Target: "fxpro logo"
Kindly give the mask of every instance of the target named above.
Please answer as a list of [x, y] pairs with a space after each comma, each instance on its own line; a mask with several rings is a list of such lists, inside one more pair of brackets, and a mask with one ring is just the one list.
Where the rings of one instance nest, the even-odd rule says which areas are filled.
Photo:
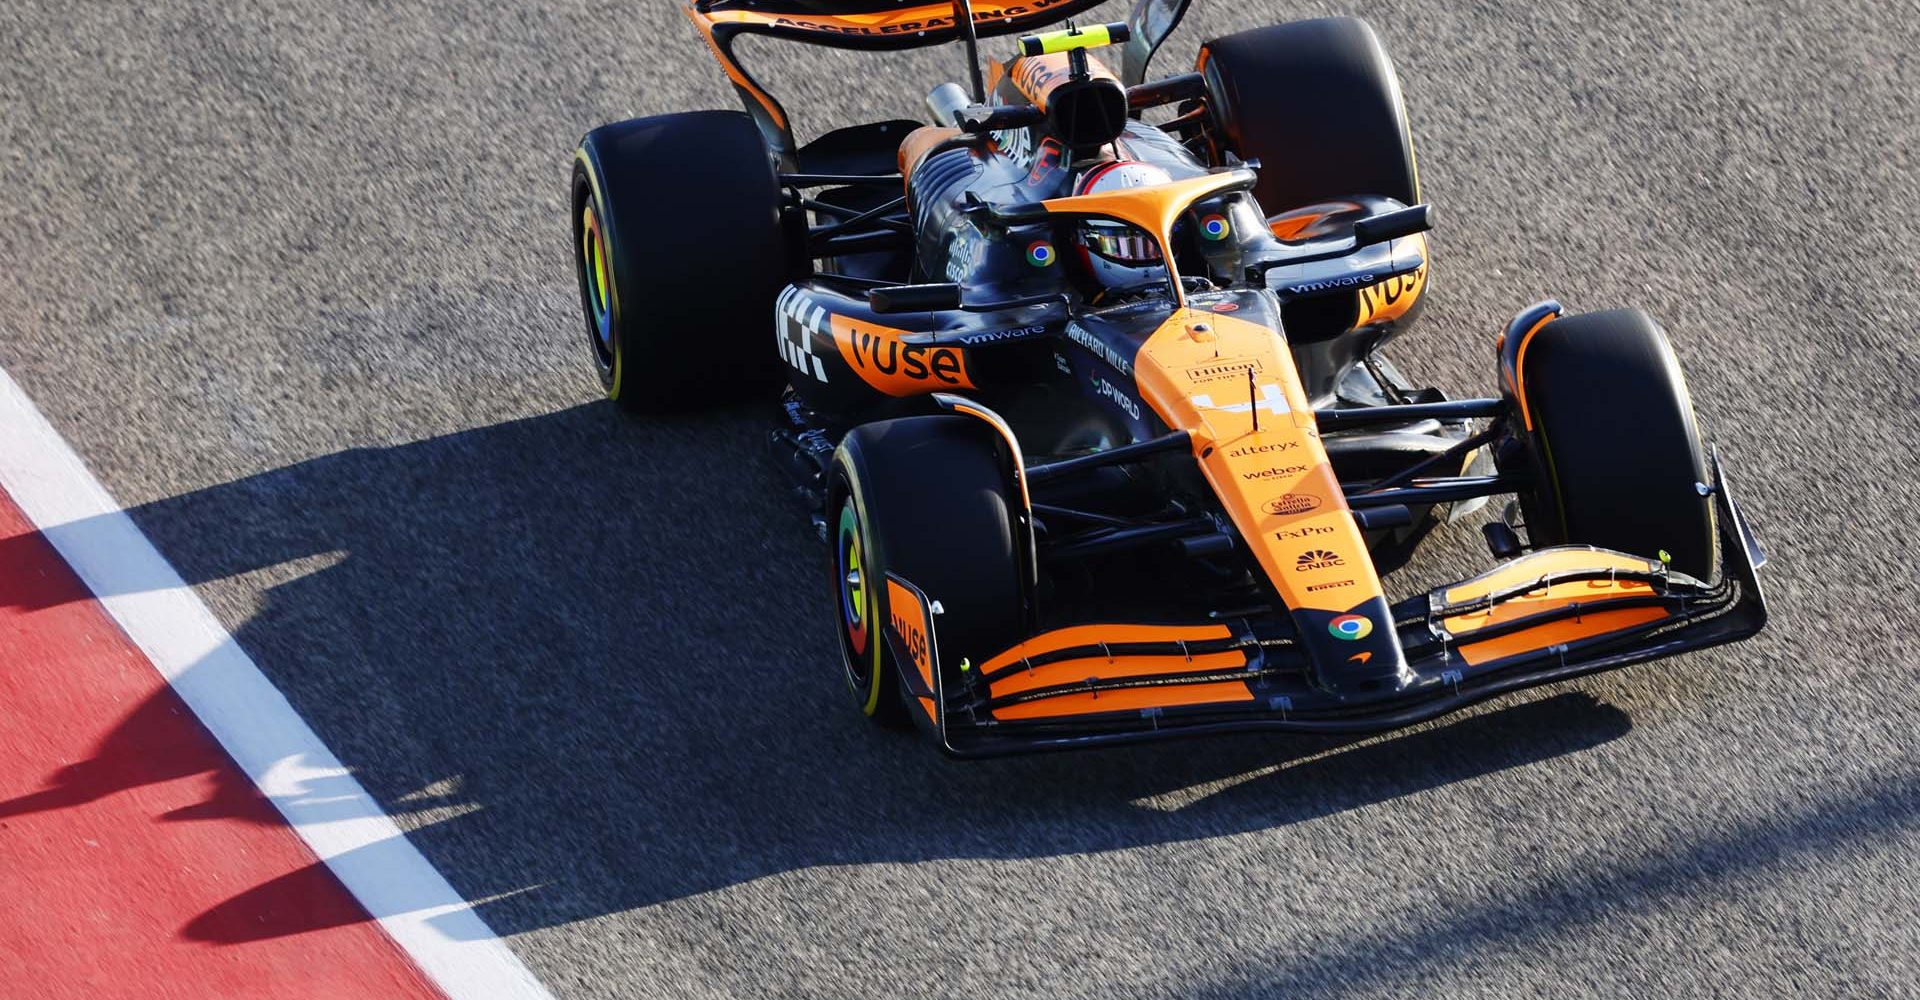
[[1094, 379], [1094, 387], [1097, 394], [1110, 399], [1131, 417], [1135, 420], [1139, 420], [1141, 415], [1139, 403], [1104, 379], [1097, 376]]

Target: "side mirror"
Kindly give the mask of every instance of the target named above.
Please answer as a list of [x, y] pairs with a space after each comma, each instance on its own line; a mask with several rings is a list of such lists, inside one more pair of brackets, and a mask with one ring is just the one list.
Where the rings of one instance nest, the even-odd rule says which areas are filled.
[[1367, 246], [1429, 231], [1433, 228], [1433, 207], [1429, 204], [1421, 204], [1412, 207], [1366, 218], [1356, 223], [1354, 227], [1355, 247]]
[[911, 285], [876, 288], [868, 291], [867, 300], [870, 307], [876, 314], [888, 314], [958, 310], [962, 307], [962, 290], [960, 285], [951, 283]]

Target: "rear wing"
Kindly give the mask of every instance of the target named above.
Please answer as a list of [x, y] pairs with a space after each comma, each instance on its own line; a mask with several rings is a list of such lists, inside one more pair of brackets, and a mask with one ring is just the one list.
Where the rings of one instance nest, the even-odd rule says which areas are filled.
[[[796, 152], [792, 123], [783, 106], [752, 77], [734, 55], [733, 44], [741, 35], [765, 35], [842, 49], [881, 51], [915, 48], [1034, 31], [1092, 10], [1105, 0], [872, 0], [692, 0], [684, 9], [713, 51], [773, 150], [784, 158]], [[1138, 0], [1127, 21], [1133, 30], [1122, 57], [1122, 82], [1128, 86], [1141, 82], [1153, 53], [1178, 24], [1192, 0]], [[973, 30], [968, 32], [963, 12], [971, 9]]]

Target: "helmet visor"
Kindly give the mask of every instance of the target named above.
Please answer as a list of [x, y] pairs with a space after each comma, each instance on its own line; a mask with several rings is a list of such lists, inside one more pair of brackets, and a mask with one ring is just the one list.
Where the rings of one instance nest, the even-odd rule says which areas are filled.
[[1129, 227], [1089, 227], [1084, 234], [1085, 244], [1092, 253], [1115, 263], [1136, 267], [1158, 265], [1163, 261], [1163, 255], [1157, 241], [1141, 230]]

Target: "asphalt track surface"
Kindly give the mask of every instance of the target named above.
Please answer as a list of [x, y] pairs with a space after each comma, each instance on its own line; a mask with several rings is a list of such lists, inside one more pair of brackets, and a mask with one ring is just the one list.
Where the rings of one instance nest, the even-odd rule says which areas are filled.
[[[1200, 38], [1296, 16], [1353, 11], [1383, 32], [1407, 89], [1429, 198], [1443, 209], [1425, 329], [1394, 354], [1414, 377], [1465, 396], [1491, 387], [1493, 335], [1515, 310], [1550, 293], [1578, 309], [1640, 304], [1670, 327], [1707, 431], [1723, 450], [1772, 557], [1773, 629], [1754, 642], [1505, 699], [1410, 733], [1358, 743], [1259, 737], [962, 766], [856, 720], [838, 691], [818, 551], [761, 455], [762, 411], [634, 423], [599, 402], [581, 345], [563, 204], [568, 152], [585, 127], [624, 116], [734, 104], [691, 29], [667, 3], [296, 3], [244, 0], [158, 5], [8, 0], [0, 14], [0, 359], [338, 755], [559, 996], [1910, 996], [1920, 977], [1920, 723], [1915, 498], [1920, 122], [1920, 14], [1907, 2], [1200, 4], [1161, 68], [1185, 66]], [[769, 44], [761, 54], [805, 129], [913, 111], [928, 84], [957, 75], [952, 53], [846, 58]], [[1389, 586], [1407, 592], [1474, 565], [1473, 531], [1455, 531]], [[713, 247], [714, 295], [725, 295], [726, 246]]]

